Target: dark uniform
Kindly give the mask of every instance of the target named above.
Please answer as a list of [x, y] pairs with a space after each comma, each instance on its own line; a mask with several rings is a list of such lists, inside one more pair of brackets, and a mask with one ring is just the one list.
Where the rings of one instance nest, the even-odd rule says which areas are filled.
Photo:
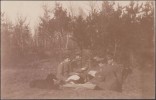
[[92, 80], [90, 81], [95, 84], [100, 88], [106, 90], [112, 90], [120, 92], [122, 91], [122, 68], [116, 64], [114, 62], [113, 66], [112, 64], [110, 65], [108, 64], [103, 67], [103, 69], [96, 74], [94, 79]]

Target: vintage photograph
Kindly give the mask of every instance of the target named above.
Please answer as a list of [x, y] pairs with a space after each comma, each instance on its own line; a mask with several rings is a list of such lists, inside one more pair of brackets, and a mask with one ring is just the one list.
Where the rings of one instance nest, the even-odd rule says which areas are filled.
[[2, 1], [1, 2], [1, 99], [155, 99], [155, 1], [149, 0], [140, 1], [136, 0], [130, 1], [113, 1], [109, 0], [99, 1], [41, 1]]

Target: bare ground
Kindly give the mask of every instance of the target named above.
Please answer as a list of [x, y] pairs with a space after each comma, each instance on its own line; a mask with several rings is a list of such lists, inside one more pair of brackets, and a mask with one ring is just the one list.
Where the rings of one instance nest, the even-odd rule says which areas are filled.
[[1, 68], [1, 98], [4, 99], [53, 99], [70, 98], [75, 99], [73, 98], [82, 99], [123, 99], [121, 98], [128, 99], [134, 99], [151, 98], [155, 98], [154, 89], [155, 91], [155, 74], [154, 67], [148, 68], [141, 70], [137, 69], [133, 69], [133, 72], [127, 79], [124, 83], [123, 88], [123, 92], [121, 93], [111, 91], [97, 90], [81, 90], [83, 89], [77, 90], [66, 89], [64, 90], [50, 90], [38, 89], [30, 88], [29, 85], [30, 81], [34, 80], [35, 79], [43, 79], [48, 75], [46, 74], [51, 73], [51, 72], [56, 73], [56, 68], [57, 64], [56, 61], [50, 60], [40, 60], [39, 62], [26, 64], [20, 64], [15, 66], [11, 66], [7, 67], [3, 66]]

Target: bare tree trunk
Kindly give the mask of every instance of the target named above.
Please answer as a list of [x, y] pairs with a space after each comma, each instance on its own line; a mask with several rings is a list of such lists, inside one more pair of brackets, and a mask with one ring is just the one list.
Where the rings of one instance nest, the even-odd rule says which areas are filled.
[[81, 44], [81, 69], [82, 67], [82, 63], [83, 58], [82, 55], [83, 57], [82, 53], [82, 49], [83, 51], [82, 46]]
[[131, 57], [130, 55], [131, 59], [131, 67], [133, 67], [135, 62], [134, 61], [134, 55], [132, 51], [131, 53]]
[[117, 45], [117, 41], [115, 40], [114, 52], [114, 55], [113, 55], [115, 59], [116, 53]]
[[66, 47], [64, 48], [68, 49], [68, 48], [69, 36], [67, 32], [67, 38]]
[[61, 34], [59, 34], [59, 45], [60, 53], [59, 51], [60, 55], [59, 53], [60, 57], [59, 56], [61, 62], [62, 59], [62, 51], [61, 46], [62, 48], [61, 43], [62, 45], [61, 38]]
[[60, 42], [60, 60], [62, 60], [63, 56], [62, 45], [63, 33], [63, 29], [59, 30], [61, 31], [59, 36], [60, 40], [59, 38]]

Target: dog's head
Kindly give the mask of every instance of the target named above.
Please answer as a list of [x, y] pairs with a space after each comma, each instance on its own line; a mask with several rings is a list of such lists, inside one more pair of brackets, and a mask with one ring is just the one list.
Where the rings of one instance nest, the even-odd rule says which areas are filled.
[[56, 76], [54, 74], [50, 73], [50, 75], [49, 73], [46, 79], [47, 80], [55, 80], [53, 79], [57, 80]]

